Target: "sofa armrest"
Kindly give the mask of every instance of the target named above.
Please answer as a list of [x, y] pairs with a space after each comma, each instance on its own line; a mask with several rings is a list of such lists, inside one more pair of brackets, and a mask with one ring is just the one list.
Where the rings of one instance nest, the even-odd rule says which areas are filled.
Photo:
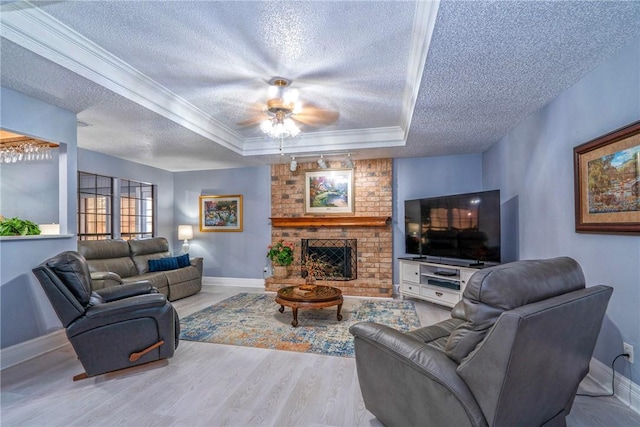
[[157, 293], [155, 294], [140, 295], [106, 303], [101, 303], [87, 308], [85, 314], [74, 321], [67, 327], [67, 336], [71, 339], [92, 330], [97, 330], [104, 326], [119, 324], [124, 324], [133, 320], [145, 320], [154, 319], [157, 325], [168, 322], [173, 326], [176, 315], [174, 309], [163, 294]]
[[141, 280], [141, 281], [123, 284], [119, 286], [111, 287], [95, 291], [102, 299], [102, 301], [106, 303], [130, 297], [154, 293], [158, 293], [157, 289], [153, 286], [151, 282], [147, 280]]
[[190, 258], [190, 264], [198, 269], [200, 275], [202, 278], [203, 270], [203, 258], [201, 257], [193, 257], [195, 258]]
[[356, 338], [361, 338], [366, 340], [376, 347], [388, 352], [392, 352], [398, 357], [405, 359], [405, 362], [414, 365], [426, 374], [435, 378], [443, 378], [453, 374], [457, 377], [456, 369], [458, 365], [447, 357], [445, 353], [427, 345], [411, 336], [390, 327], [372, 322], [361, 322], [350, 326], [350, 332]]
[[87, 309], [85, 314], [88, 319], [97, 318], [107, 316], [113, 316], [122, 315], [122, 320], [126, 320], [137, 317], [139, 311], [150, 308], [163, 307], [167, 302], [166, 297], [161, 294], [147, 294], [114, 301], [96, 305]]
[[124, 282], [122, 279], [117, 273], [104, 271], [90, 273], [92, 284], [92, 289], [97, 290], [120, 285]]

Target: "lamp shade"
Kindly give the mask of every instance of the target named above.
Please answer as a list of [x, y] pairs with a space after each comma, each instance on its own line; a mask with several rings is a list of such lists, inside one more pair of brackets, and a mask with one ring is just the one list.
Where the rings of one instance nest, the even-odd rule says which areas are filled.
[[189, 239], [193, 239], [193, 226], [189, 225], [179, 225], [178, 228], [178, 239], [181, 240]]
[[415, 235], [416, 234], [420, 231], [420, 225], [417, 223], [409, 223], [408, 226], [408, 230], [411, 234]]

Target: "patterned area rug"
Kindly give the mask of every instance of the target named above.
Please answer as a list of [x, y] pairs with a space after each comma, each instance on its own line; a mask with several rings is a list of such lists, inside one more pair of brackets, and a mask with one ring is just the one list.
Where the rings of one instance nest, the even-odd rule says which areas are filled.
[[372, 321], [390, 326], [396, 329], [406, 331], [421, 327], [413, 302], [409, 301], [369, 300], [346, 297], [341, 312], [343, 319], [339, 322], [336, 317], [337, 307], [332, 307], [321, 309], [299, 309], [298, 314], [299, 325], [295, 328], [291, 326], [292, 312], [287, 306], [283, 313], [278, 312], [280, 305], [275, 302], [275, 295], [241, 293], [181, 319], [181, 339], [185, 340], [294, 351], [336, 356], [354, 357], [353, 338], [348, 329], [352, 324], [363, 321]]

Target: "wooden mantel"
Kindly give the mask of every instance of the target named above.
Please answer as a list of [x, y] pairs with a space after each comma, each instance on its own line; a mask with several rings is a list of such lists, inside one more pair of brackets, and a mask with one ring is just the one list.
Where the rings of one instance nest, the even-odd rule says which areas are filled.
[[290, 218], [278, 217], [271, 217], [272, 227], [279, 227], [308, 228], [325, 227], [384, 227], [390, 224], [391, 217], [381, 216], [342, 216], [320, 217], [312, 217], [294, 217]]

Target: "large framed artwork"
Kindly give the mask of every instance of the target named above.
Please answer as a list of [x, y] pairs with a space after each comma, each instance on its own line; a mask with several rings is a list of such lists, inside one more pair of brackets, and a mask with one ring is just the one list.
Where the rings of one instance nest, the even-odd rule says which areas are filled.
[[354, 213], [353, 176], [353, 169], [327, 169], [321, 170], [305, 171], [305, 213], [318, 215], [331, 214], [335, 214]]
[[200, 227], [200, 231], [207, 232], [220, 232], [224, 231], [231, 232], [241, 232], [243, 227], [242, 212], [243, 208], [242, 199], [242, 195], [206, 195], [199, 197]]
[[640, 121], [632, 124], [574, 148], [575, 220], [576, 232], [624, 234], [640, 234]]

